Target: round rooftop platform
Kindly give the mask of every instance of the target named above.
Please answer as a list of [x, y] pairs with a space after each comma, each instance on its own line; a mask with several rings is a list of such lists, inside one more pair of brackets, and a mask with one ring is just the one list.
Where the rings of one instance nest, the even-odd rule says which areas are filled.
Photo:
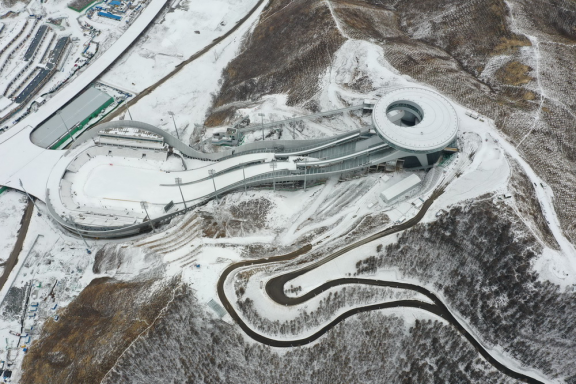
[[451, 103], [440, 94], [426, 89], [409, 87], [394, 90], [378, 100], [373, 109], [373, 121], [377, 132], [381, 138], [394, 148], [408, 152], [419, 153], [432, 153], [442, 150], [452, 142], [456, 137], [458, 129], [458, 118], [455, 110]]

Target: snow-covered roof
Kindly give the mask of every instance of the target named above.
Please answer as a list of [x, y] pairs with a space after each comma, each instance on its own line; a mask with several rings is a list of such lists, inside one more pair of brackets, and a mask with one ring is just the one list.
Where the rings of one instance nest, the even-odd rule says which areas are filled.
[[409, 190], [419, 184], [421, 180], [417, 175], [413, 174], [412, 175], [391, 186], [385, 190], [380, 194], [383, 200], [387, 202], [395, 198], [405, 192]]
[[[373, 119], [376, 130], [382, 139], [383, 139], [396, 149], [419, 153], [432, 153], [443, 149], [456, 138], [458, 127], [458, 119], [455, 109], [449, 101], [438, 93], [422, 88], [409, 87], [397, 89], [382, 97], [375, 105], [373, 111]], [[410, 115], [415, 121], [405, 124], [404, 115]]]
[[95, 88], [90, 87], [76, 98], [69, 104], [61, 110], [61, 113], [53, 116], [34, 130], [31, 135], [30, 138], [33, 143], [44, 148], [48, 147], [75, 126], [87, 118], [108, 101], [111, 97], [105, 93]]

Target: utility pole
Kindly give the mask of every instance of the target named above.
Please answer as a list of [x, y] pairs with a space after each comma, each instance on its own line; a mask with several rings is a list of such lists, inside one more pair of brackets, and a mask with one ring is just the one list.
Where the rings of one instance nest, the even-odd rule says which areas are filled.
[[168, 113], [172, 118], [174, 125], [178, 140], [179, 138], [180, 140], [178, 130], [175, 122], [174, 113], [170, 111], [168, 111]]
[[264, 135], [263, 120], [264, 114], [262, 113], [260, 113], [257, 115], [261, 117], [262, 133], [262, 139], [264, 142]]
[[275, 170], [277, 167], [277, 163], [275, 159], [273, 159], [270, 164], [270, 166], [273, 170], [273, 188], [275, 192]]
[[28, 193], [25, 189], [21, 180], [20, 178], [19, 181], [21, 187], [24, 191], [30, 201], [33, 203], [37, 210], [37, 214], [38, 216], [42, 216], [42, 215], [38, 207], [35, 202]]
[[77, 233], [84, 242], [86, 246], [86, 250], [88, 254], [90, 254], [92, 253], [90, 249], [90, 247], [78, 229], [71, 215], [69, 215], [69, 220], [75, 229]]
[[149, 221], [150, 225], [153, 231], [154, 229], [154, 227], [150, 217], [147, 211], [148, 203], [145, 201], [141, 201], [140, 203], [142, 208], [143, 208], [146, 213], [146, 215]]
[[182, 198], [185, 210], [187, 209], [187, 208], [183, 194], [181, 188], [182, 179], [180, 178], [175, 178], [175, 181], [179, 188]]
[[214, 174], [216, 172], [212, 169], [208, 170], [208, 172], [212, 178], [214, 189], [214, 191], [217, 201], [219, 201], [216, 187], [215, 183]]
[[131, 121], [132, 120], [133, 120], [132, 116], [128, 107], [127, 108], [128, 113]]
[[245, 194], [247, 191], [246, 179], [245, 174], [245, 164], [243, 164], [243, 169], [242, 167], [243, 175], [244, 184], [245, 190]]
[[72, 141], [75, 141], [75, 138], [73, 136], [71, 131], [68, 127], [65, 121], [61, 115], [61, 110], [58, 110], [57, 115], [58, 113], [58, 115], [62, 121], [65, 127], [68, 132], [69, 136], [71, 137]]

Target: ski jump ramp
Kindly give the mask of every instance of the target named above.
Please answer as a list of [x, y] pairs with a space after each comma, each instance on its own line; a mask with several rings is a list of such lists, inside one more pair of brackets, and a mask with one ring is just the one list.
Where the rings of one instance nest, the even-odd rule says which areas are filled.
[[[205, 153], [190, 147], [161, 129], [143, 122], [131, 121], [116, 121], [96, 126], [78, 139], [68, 151], [40, 150], [45, 163], [38, 164], [48, 176], [32, 186], [27, 178], [25, 185], [29, 191], [45, 202], [52, 217], [64, 227], [90, 237], [109, 238], [129, 236], [172, 219], [228, 192], [260, 185], [275, 185], [284, 182], [308, 183], [347, 173], [357, 172], [372, 166], [400, 159], [411, 159], [415, 167], [425, 168], [431, 165], [430, 155], [437, 154], [457, 137], [458, 121], [450, 103], [437, 93], [416, 88], [404, 88], [391, 92], [377, 103], [373, 112], [374, 126], [369, 129], [352, 131], [332, 137], [312, 140], [290, 140], [260, 141], [214, 153]], [[141, 158], [152, 158], [159, 155], [157, 149], [151, 147], [129, 148], [119, 145], [97, 144], [98, 137], [106, 131], [117, 128], [129, 128], [152, 133], [161, 137], [172, 153], [203, 161], [202, 166], [190, 170], [168, 171], [142, 166]], [[11, 179], [19, 177], [21, 173], [16, 172]]]

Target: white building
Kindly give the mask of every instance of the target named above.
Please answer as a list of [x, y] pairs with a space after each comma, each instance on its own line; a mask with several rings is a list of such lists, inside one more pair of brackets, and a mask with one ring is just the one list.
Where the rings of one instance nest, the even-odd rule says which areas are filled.
[[408, 177], [389, 187], [379, 194], [383, 202], [387, 203], [399, 196], [409, 191], [414, 188], [420, 184], [421, 180], [417, 175], [413, 174]]

